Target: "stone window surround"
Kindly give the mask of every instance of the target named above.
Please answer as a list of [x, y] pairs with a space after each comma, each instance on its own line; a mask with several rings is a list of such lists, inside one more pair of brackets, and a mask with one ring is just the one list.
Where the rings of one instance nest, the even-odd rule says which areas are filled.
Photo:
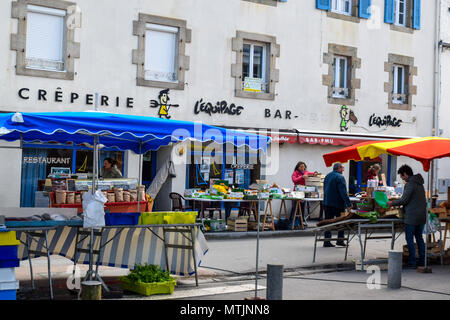
[[[384, 82], [384, 92], [388, 92], [388, 109], [403, 110], [412, 110], [412, 96], [417, 94], [417, 86], [413, 85], [413, 77], [418, 75], [418, 70], [416, 66], [414, 66], [414, 58], [412, 57], [405, 56], [393, 54], [388, 54], [388, 61], [384, 63], [384, 71], [389, 73], [389, 82]], [[393, 70], [395, 65], [402, 65], [406, 67], [405, 71], [408, 73], [405, 76], [405, 80], [408, 80], [405, 83], [405, 90], [407, 97], [407, 104], [401, 104], [393, 103], [393, 92], [394, 84], [393, 86], [394, 77]]]
[[351, 11], [351, 15], [341, 14], [336, 12], [330, 11], [332, 10], [327, 11], [327, 17], [338, 19], [342, 20], [356, 23], [360, 23], [359, 12], [359, 0], [351, 0], [351, 4], [352, 8]]
[[66, 10], [70, 7], [76, 5], [76, 3], [59, 0], [19, 0], [12, 2], [11, 13], [11, 17], [18, 19], [18, 30], [17, 34], [11, 34], [11, 41], [10, 45], [11, 49], [17, 51], [16, 58], [16, 74], [20, 75], [41, 77], [65, 80], [73, 80], [75, 75], [74, 68], [74, 59], [79, 58], [80, 56], [80, 43], [74, 42], [74, 30], [66, 29], [65, 42], [64, 46], [65, 58], [64, 62], [65, 66], [65, 71], [57, 71], [33, 69], [25, 67], [26, 36], [28, 5], [33, 5], [47, 7], [57, 9]]
[[[190, 64], [190, 57], [185, 55], [185, 49], [186, 43], [191, 43], [191, 30], [186, 28], [187, 22], [183, 20], [171, 18], [139, 13], [139, 18], [137, 21], [133, 21], [133, 35], [138, 37], [138, 48], [132, 50], [132, 63], [137, 65], [137, 85], [142, 86], [173, 89], [178, 90], [184, 90], [185, 82], [185, 71], [189, 70]], [[145, 44], [146, 24], [148, 23], [176, 27], [179, 29], [177, 37], [178, 44], [177, 53], [177, 82], [172, 82], [148, 80], [145, 79]]]
[[[232, 39], [232, 51], [236, 52], [236, 63], [232, 64], [231, 75], [235, 80], [235, 96], [237, 97], [268, 100], [275, 100], [275, 86], [278, 81], [279, 83], [279, 70], [275, 69], [276, 63], [276, 58], [280, 56], [280, 45], [276, 43], [276, 37], [272, 36], [246, 32], [242, 31], [236, 31], [236, 37]], [[244, 41], [254, 41], [264, 43], [266, 43], [268, 47], [267, 57], [270, 58], [268, 72], [269, 88], [269, 92], [247, 92], [243, 90], [242, 80], [243, 49]]]
[[[361, 68], [361, 59], [357, 57], [357, 48], [339, 45], [330, 43], [328, 46], [328, 52], [324, 53], [323, 58], [323, 63], [328, 64], [328, 74], [322, 75], [322, 84], [328, 87], [327, 99], [329, 104], [349, 105], [354, 107], [355, 103], [355, 90], [360, 89], [361, 79], [356, 79], [356, 69]], [[333, 97], [334, 79], [334, 56], [344, 56], [349, 58], [349, 64], [351, 72], [347, 75], [350, 79], [347, 81], [349, 85], [349, 96], [346, 98], [341, 98]]]
[[278, 2], [278, 0], [243, 0], [245, 1], [252, 2], [265, 5], [274, 6], [276, 7]]

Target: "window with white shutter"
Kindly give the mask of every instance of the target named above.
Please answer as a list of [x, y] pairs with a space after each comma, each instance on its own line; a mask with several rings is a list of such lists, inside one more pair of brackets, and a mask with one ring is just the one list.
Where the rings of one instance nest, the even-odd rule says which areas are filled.
[[32, 5], [28, 5], [26, 36], [25, 65], [26, 68], [55, 71], [65, 71], [64, 57], [65, 29], [65, 21], [66, 11], [62, 10]]
[[168, 82], [177, 82], [177, 67], [176, 58], [178, 57], [177, 50], [177, 43], [179, 28], [175, 27], [153, 24], [146, 24], [145, 45], [145, 80], [161, 81]]

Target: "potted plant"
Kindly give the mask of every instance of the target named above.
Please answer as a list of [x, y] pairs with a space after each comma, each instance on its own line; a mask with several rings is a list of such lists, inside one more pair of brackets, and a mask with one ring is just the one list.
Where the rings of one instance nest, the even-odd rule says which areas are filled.
[[177, 280], [170, 276], [169, 271], [163, 271], [159, 266], [146, 264], [144, 265], [135, 265], [135, 268], [130, 270], [130, 273], [126, 276], [120, 277], [121, 283], [123, 289], [141, 294], [147, 296], [157, 294], [172, 294]]

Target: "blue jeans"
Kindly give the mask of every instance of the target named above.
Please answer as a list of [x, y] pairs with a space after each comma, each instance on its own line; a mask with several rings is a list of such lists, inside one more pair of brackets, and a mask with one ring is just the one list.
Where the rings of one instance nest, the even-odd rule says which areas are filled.
[[424, 265], [425, 261], [425, 245], [422, 234], [424, 229], [424, 225], [411, 225], [405, 224], [405, 238], [406, 238], [409, 255], [408, 261], [408, 265], [416, 266], [416, 257], [415, 255], [416, 251], [414, 241], [414, 237], [417, 243], [419, 254], [419, 265]]

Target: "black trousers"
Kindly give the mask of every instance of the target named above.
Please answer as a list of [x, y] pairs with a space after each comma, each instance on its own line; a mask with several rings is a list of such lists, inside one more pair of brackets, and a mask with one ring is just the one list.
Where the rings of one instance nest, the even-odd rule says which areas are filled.
[[[344, 209], [337, 208], [328, 206], [324, 206], [325, 216], [325, 218], [326, 220], [331, 219], [338, 217], [340, 217], [342, 211], [344, 211]], [[330, 232], [332, 231], [327, 231], [324, 233], [324, 237], [327, 238], [331, 238], [332, 233]], [[338, 231], [338, 237], [340, 238], [344, 238], [344, 231]], [[342, 240], [337, 240], [340, 241], [344, 241]], [[325, 241], [328, 242], [330, 241]]]

